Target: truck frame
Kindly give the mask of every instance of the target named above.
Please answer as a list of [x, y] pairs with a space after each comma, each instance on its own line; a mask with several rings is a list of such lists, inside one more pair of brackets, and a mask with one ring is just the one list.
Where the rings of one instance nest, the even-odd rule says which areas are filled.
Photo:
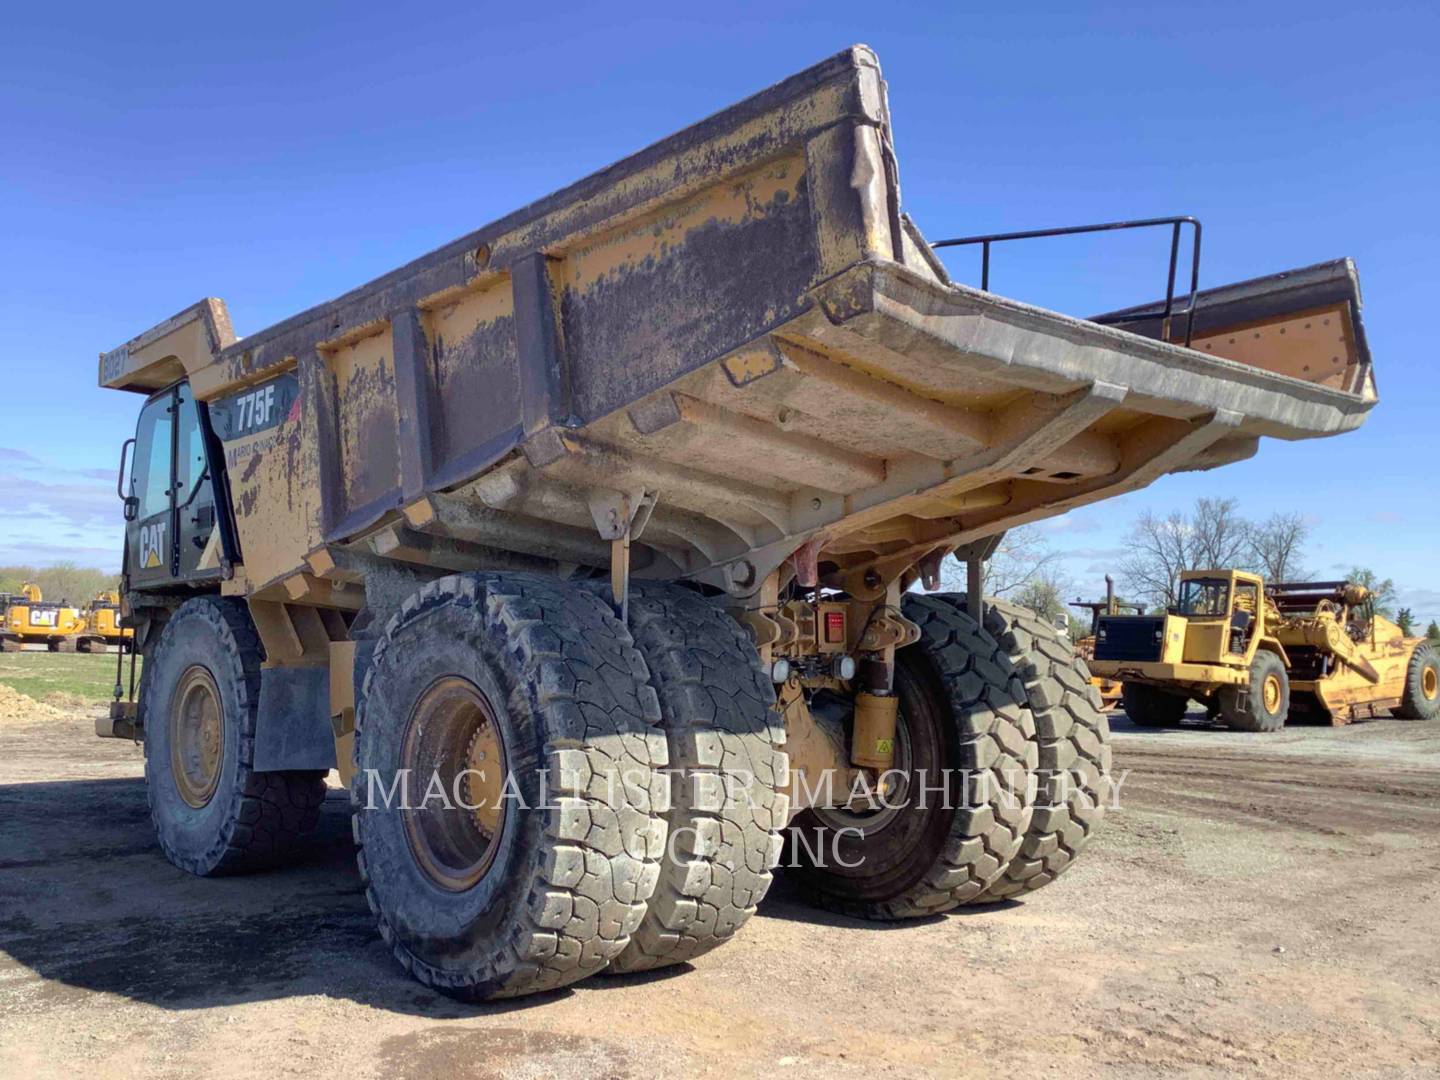
[[[1024, 610], [983, 599], [983, 565], [1005, 529], [1140, 488], [1172, 470], [1216, 467], [1253, 455], [1262, 436], [1305, 439], [1356, 429], [1376, 401], [1355, 270], [1346, 260], [1198, 293], [1183, 313], [1168, 299], [1091, 322], [956, 284], [902, 207], [886, 87], [873, 52], [860, 45], [345, 295], [239, 339], [220, 300], [205, 299], [99, 358], [100, 384], [147, 395], [118, 482], [127, 520], [123, 611], [146, 661], [137, 694], [118, 702], [99, 733], [144, 738], [155, 831], [167, 858], [198, 875], [256, 868], [290, 849], [314, 821], [330, 768], [350, 786], [361, 872], [384, 939], [416, 978], [459, 997], [486, 998], [548, 990], [605, 968], [639, 970], [687, 961], [727, 941], [755, 909], [781, 856], [814, 902], [856, 916], [896, 920], [1029, 892], [1065, 871], [1097, 828], [1110, 792], [1108, 730], [1083, 664], [1054, 629]], [[398, 803], [393, 793], [411, 775], [435, 781], [449, 805]], [[955, 555], [969, 567], [965, 594], [935, 594], [942, 562]]]

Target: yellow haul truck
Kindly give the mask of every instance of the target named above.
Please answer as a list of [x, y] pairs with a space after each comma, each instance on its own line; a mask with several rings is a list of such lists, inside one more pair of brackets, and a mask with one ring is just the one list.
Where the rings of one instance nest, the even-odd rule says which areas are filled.
[[[1356, 429], [1376, 400], [1353, 265], [1346, 261], [1199, 292], [1086, 321], [957, 284], [902, 207], [886, 91], [874, 54], [858, 46], [336, 299], [237, 340], [220, 300], [202, 300], [100, 358], [100, 384], [146, 395], [120, 470], [126, 518], [123, 610], [145, 660], [137, 702], [118, 702], [102, 733], [144, 737], [154, 830], [169, 860], [202, 876], [266, 865], [316, 822], [326, 771], [337, 767], [351, 788], [359, 866], [385, 942], [420, 981], [467, 999], [517, 995], [568, 984], [602, 969], [639, 970], [687, 961], [727, 941], [756, 909], [787, 839], [793, 879], [817, 904], [863, 918], [906, 919], [1035, 889], [1065, 870], [1097, 826], [1108, 794], [1109, 734], [1082, 663], [1053, 627], [1013, 606], [982, 602], [983, 563], [1006, 528], [1143, 487], [1169, 471], [1213, 467], [1253, 455], [1261, 435], [1297, 440]], [[911, 592], [937, 588], [942, 560], [955, 554], [970, 567], [965, 595]], [[1011, 235], [958, 238], [984, 261]], [[1175, 254], [1191, 219], [1161, 219]]]
[[1163, 615], [1102, 615], [1098, 620], [1092, 672], [1123, 683], [1123, 703], [1128, 716], [1142, 726], [1172, 726], [1180, 722], [1192, 698], [1234, 730], [1278, 731], [1290, 716], [1307, 716], [1334, 724], [1385, 714], [1410, 719], [1430, 719], [1440, 713], [1440, 658], [1426, 639], [1406, 637], [1397, 625], [1375, 612], [1373, 597], [1361, 586], [1344, 582], [1279, 583], [1267, 586], [1258, 575], [1236, 570], [1194, 570], [1181, 574], [1178, 603]]
[[51, 651], [75, 652], [84, 626], [84, 615], [80, 610], [66, 603], [45, 602], [40, 587], [28, 582], [22, 585], [20, 593], [10, 597], [4, 611], [3, 623], [0, 627], [0, 651], [18, 652], [27, 644], [44, 645]]

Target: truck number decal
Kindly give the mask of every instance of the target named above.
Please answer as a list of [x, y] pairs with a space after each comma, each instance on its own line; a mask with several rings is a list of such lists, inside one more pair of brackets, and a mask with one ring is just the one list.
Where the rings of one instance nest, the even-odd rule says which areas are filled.
[[216, 435], [225, 443], [247, 438], [275, 427], [292, 416], [298, 409], [298, 379], [293, 372], [276, 378], [211, 403], [209, 409], [211, 424]]
[[141, 569], [153, 569], [165, 566], [167, 553], [165, 542], [168, 523], [162, 520], [149, 525], [142, 525], [139, 530], [139, 563]]

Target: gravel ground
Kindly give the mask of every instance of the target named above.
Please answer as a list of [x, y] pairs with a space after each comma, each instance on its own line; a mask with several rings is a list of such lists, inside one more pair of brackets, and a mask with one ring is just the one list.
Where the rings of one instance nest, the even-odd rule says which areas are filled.
[[167, 865], [152, 843], [136, 746], [93, 738], [92, 717], [72, 709], [57, 715], [0, 717], [0, 1076], [264, 1076], [332, 1072], [361, 1077], [797, 1076], [1110, 1075], [1437, 1075], [1440, 1056], [1440, 725], [1379, 721], [1341, 729], [1297, 728], [1271, 737], [1212, 731], [1139, 732], [1115, 721], [1121, 806], [1073, 872], [1026, 900], [900, 926], [873, 926], [804, 908], [781, 879], [758, 915], [731, 945], [671, 973], [593, 979], [570, 991], [491, 1007], [467, 1007], [433, 995], [403, 975], [377, 937], [353, 865], [345, 803], [331, 799], [311, 858], [290, 870], [247, 878], [196, 880]]

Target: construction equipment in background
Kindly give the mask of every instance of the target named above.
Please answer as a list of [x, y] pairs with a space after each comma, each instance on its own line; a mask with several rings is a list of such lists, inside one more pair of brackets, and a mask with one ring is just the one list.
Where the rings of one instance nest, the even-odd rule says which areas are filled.
[[[351, 783], [361, 875], [384, 940], [420, 981], [466, 999], [510, 996], [561, 987], [602, 969], [638, 970], [685, 962], [729, 940], [764, 895], [784, 842], [794, 884], [816, 903], [851, 916], [901, 920], [1031, 891], [1066, 870], [1098, 826], [1110, 793], [1108, 731], [1082, 660], [1046, 620], [983, 596], [983, 564], [1006, 529], [1143, 487], [1170, 471], [1210, 468], [1252, 456], [1262, 436], [1308, 439], [1357, 429], [1376, 400], [1354, 266], [1347, 260], [1198, 293], [1198, 222], [1184, 217], [1115, 225], [1164, 227], [1173, 239], [1166, 302], [1096, 321], [1057, 314], [988, 292], [991, 247], [1032, 233], [929, 242], [903, 213], [886, 88], [871, 50], [859, 46], [339, 298], [237, 340], [222, 302], [207, 298], [100, 357], [100, 385], [147, 395], [118, 480], [126, 515], [123, 608], [146, 664], [140, 701], [118, 701], [101, 734], [143, 734], [153, 827], [168, 859], [197, 875], [265, 866], [316, 822], [329, 768]], [[936, 247], [978, 246], [983, 288], [952, 284]], [[1175, 267], [1184, 226], [1196, 234], [1188, 303], [1175, 302]], [[942, 564], [952, 554], [968, 565], [965, 594], [936, 594]], [[383, 797], [405, 777], [426, 778], [406, 802]], [[459, 801], [427, 799], [432, 779]]]
[[27, 645], [46, 645], [50, 651], [75, 652], [84, 626], [84, 614], [63, 600], [59, 603], [45, 602], [40, 586], [26, 581], [21, 587], [20, 593], [10, 597], [0, 627], [0, 651], [17, 652]]
[[1122, 698], [1127, 715], [1140, 726], [1160, 727], [1178, 725], [1192, 699], [1204, 705], [1209, 715], [1237, 731], [1278, 731], [1292, 715], [1334, 724], [1383, 715], [1428, 720], [1440, 713], [1440, 658], [1427, 639], [1406, 636], [1396, 624], [1376, 613], [1373, 595], [1360, 585], [1339, 581], [1265, 584], [1260, 576], [1240, 570], [1192, 570], [1181, 574], [1178, 603], [1163, 615], [1101, 615], [1098, 620], [1092, 672], [1123, 683]]
[[82, 627], [78, 632], [77, 649], [82, 652], [103, 652], [112, 645], [126, 652], [133, 648], [134, 629], [120, 625], [121, 608], [119, 592], [111, 590], [98, 592], [84, 610]]
[[[1078, 655], [1089, 664], [1094, 658], [1095, 636], [1100, 616], [1123, 614], [1127, 609], [1141, 615], [1144, 611], [1144, 605], [1119, 600], [1116, 596], [1113, 577], [1107, 573], [1105, 577], [1106, 587], [1106, 598], [1102, 601], [1073, 601], [1068, 605], [1091, 612], [1089, 633], [1075, 641], [1075, 648]], [[1100, 695], [1106, 709], [1118, 708], [1122, 694], [1122, 684], [1118, 681], [1095, 674], [1092, 667], [1091, 683]]]

